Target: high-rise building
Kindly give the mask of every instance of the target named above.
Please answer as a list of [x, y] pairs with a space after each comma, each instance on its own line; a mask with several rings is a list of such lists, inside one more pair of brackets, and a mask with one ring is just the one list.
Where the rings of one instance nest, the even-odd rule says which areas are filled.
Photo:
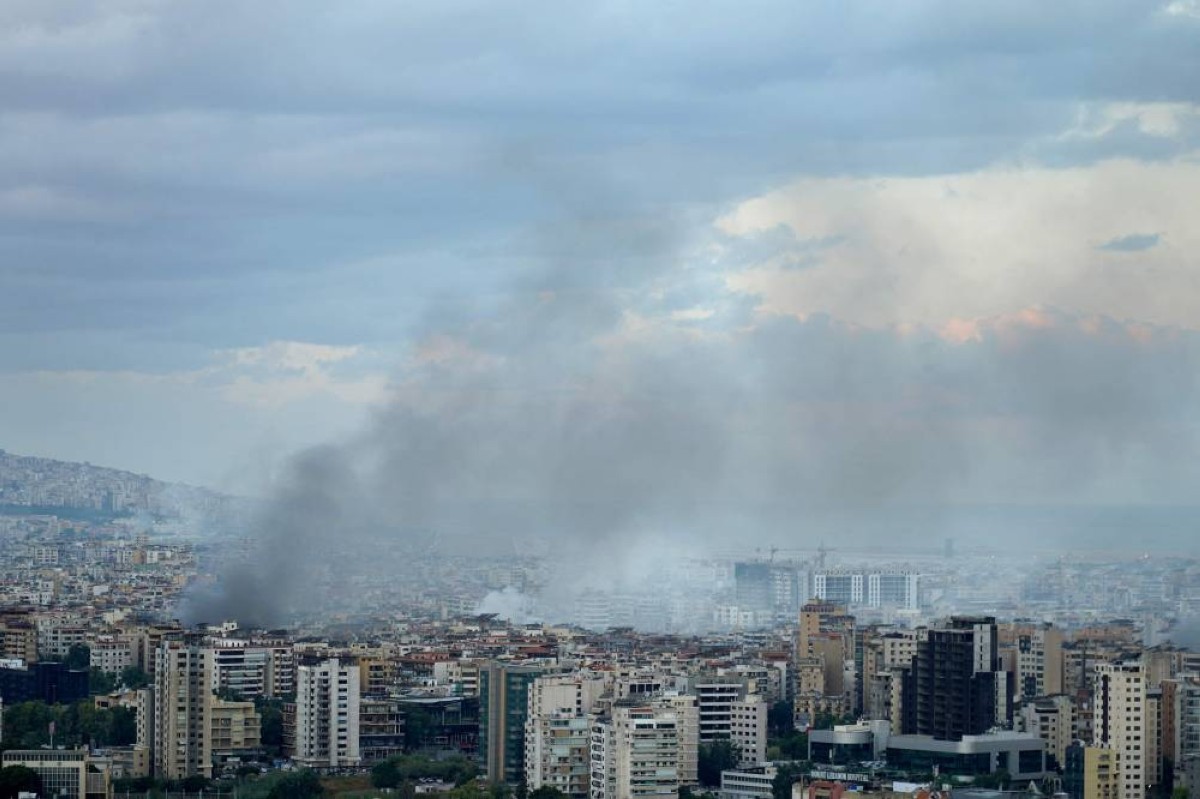
[[586, 799], [589, 793], [590, 774], [589, 757], [590, 722], [588, 717], [606, 686], [602, 677], [576, 673], [538, 676], [530, 686], [528, 697], [528, 715], [525, 726], [525, 779], [528, 790], [550, 786], [575, 799]]
[[1049, 624], [1036, 624], [1011, 623], [1000, 626], [998, 637], [1001, 653], [1014, 676], [1014, 697], [1018, 701], [1063, 693], [1063, 645], [1064, 639], [1062, 631]]
[[189, 640], [164, 640], [155, 653], [154, 710], [152, 767], [156, 776], [168, 779], [180, 779], [194, 775], [212, 777], [211, 720], [214, 696], [211, 689], [213, 664], [212, 650]]
[[959, 740], [966, 735], [980, 735], [997, 726], [1006, 726], [1011, 719], [1011, 677], [1001, 669], [997, 649], [997, 628], [993, 617], [952, 617], [946, 626], [924, 630], [910, 668], [904, 675], [902, 731], [906, 734], [928, 735], [941, 740]]
[[885, 629], [866, 627], [855, 632], [858, 642], [856, 660], [857, 681], [853, 711], [869, 719], [891, 720], [895, 730], [901, 729], [901, 719], [903, 672], [910, 668], [917, 649], [917, 642], [922, 636], [922, 631]]
[[1200, 757], [1200, 678], [1195, 675], [1184, 675], [1177, 679], [1165, 681], [1162, 685], [1163, 693], [1163, 754], [1177, 766], [1185, 761]]
[[767, 734], [767, 717], [768, 709], [766, 701], [759, 695], [749, 694], [732, 704], [729, 738], [739, 752], [739, 768], [758, 766], [766, 762]]
[[1094, 708], [1094, 746], [1112, 751], [1118, 783], [1117, 799], [1144, 799], [1147, 785], [1146, 765], [1148, 724], [1146, 718], [1146, 688], [1142, 663], [1137, 662], [1096, 665]]
[[[843, 606], [821, 601], [811, 601], [802, 607], [799, 617], [799, 629], [796, 645], [794, 723], [799, 729], [811, 726], [819, 715], [828, 713], [838, 716], [846, 715], [852, 706], [853, 685], [847, 683], [847, 676], [854, 677], [855, 667], [855, 651], [858, 646], [854, 617], [848, 614]], [[819, 679], [814, 672], [819, 666], [821, 673]]]
[[479, 748], [484, 760], [488, 781], [517, 785], [525, 778], [525, 724], [528, 717], [528, 699], [530, 686], [538, 677], [547, 673], [548, 669], [541, 666], [517, 666], [492, 662], [479, 670], [480, 713], [479, 726]]
[[799, 659], [796, 663], [796, 670], [793, 724], [798, 729], [807, 729], [815, 725], [820, 716], [829, 716], [840, 717], [845, 715], [846, 709], [845, 695], [841, 693], [831, 694], [826, 689], [826, 669], [824, 661], [817, 657]]
[[678, 752], [678, 778], [681, 786], [698, 786], [699, 722], [699, 712], [697, 698], [689, 694], [669, 693], [655, 699], [660, 706], [672, 708], [676, 715], [680, 745]]
[[367, 765], [374, 764], [403, 752], [405, 741], [405, 719], [399, 700], [384, 696], [363, 696], [360, 701], [359, 751], [362, 764]]
[[807, 585], [807, 575], [803, 568], [794, 562], [780, 561], [743, 561], [734, 564], [735, 604], [739, 611], [750, 613], [758, 625], [793, 618], [804, 598]]
[[1109, 748], [1090, 746], [1083, 750], [1084, 760], [1083, 799], [1120, 799], [1123, 795], [1121, 788], [1120, 775], [1116, 752]]
[[221, 642], [213, 647], [213, 689], [221, 695], [244, 699], [252, 699], [267, 694], [271, 657], [268, 649], [242, 645], [242, 642]]
[[356, 663], [333, 658], [322, 661], [302, 664], [297, 667], [293, 759], [302, 766], [313, 768], [339, 768], [359, 765], [361, 759], [359, 746], [360, 730], [360, 709], [359, 670]]
[[591, 770], [590, 799], [629, 799], [633, 797], [673, 799], [682, 784], [680, 764], [687, 758], [694, 759], [699, 742], [686, 731], [694, 728], [682, 718], [690, 709], [684, 705], [664, 700], [638, 700], [630, 698], [616, 702], [609, 713], [593, 718], [590, 742]]
[[745, 681], [726, 677], [702, 677], [697, 679], [693, 687], [697, 702], [699, 722], [699, 741], [706, 742], [727, 738], [739, 748], [742, 766], [756, 765], [765, 761], [767, 722], [767, 706], [763, 696], [748, 692]]
[[1143, 737], [1146, 745], [1145, 755], [1146, 781], [1147, 786], [1150, 790], [1163, 782], [1165, 776], [1162, 720], [1163, 716], [1163, 692], [1161, 688], [1147, 689], [1145, 708], [1145, 733]]
[[258, 644], [268, 651], [269, 658], [264, 691], [267, 696], [276, 697], [283, 697], [292, 695], [295, 689], [296, 665], [295, 653], [290, 643], [282, 638], [275, 640], [263, 640]]
[[740, 610], [755, 612], [765, 619], [770, 615], [773, 609], [771, 570], [771, 564], [761, 561], [735, 562], [734, 571], [735, 603]]
[[236, 758], [240, 759], [257, 751], [261, 746], [261, 718], [255, 709], [254, 703], [249, 701], [229, 701], [214, 697], [209, 724], [210, 728], [210, 749], [215, 762], [222, 763]]
[[837, 569], [815, 572], [812, 577], [813, 594], [817, 599], [849, 607], [860, 606], [875, 608], [894, 608], [914, 610], [920, 606], [920, 575], [906, 570], [879, 570], [861, 571]]
[[1073, 733], [1074, 705], [1070, 697], [1061, 694], [1051, 697], [1044, 697], [1024, 703], [1017, 718], [1019, 730], [1039, 735], [1046, 743], [1046, 752], [1054, 758], [1056, 764], [1061, 768], [1065, 762], [1066, 752], [1074, 740]]
[[847, 613], [845, 606], [823, 601], [811, 601], [802, 607], [799, 616], [799, 631], [797, 641], [797, 658], [814, 657], [811, 642], [819, 635], [839, 636], [844, 648], [843, 661], [853, 661], [855, 645], [855, 617]]
[[589, 744], [591, 733], [589, 717], [563, 713], [549, 713], [528, 719], [525, 752], [526, 781], [531, 790], [543, 787], [555, 788], [572, 799], [586, 799], [590, 792]]

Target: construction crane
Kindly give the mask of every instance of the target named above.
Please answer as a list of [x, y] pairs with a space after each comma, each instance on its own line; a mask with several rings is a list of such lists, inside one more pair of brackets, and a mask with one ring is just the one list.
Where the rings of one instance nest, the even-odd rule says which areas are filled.
[[[823, 569], [825, 567], [828, 554], [838, 550], [826, 547], [822, 541], [817, 547], [795, 548], [782, 548], [774, 546], [769, 547], [768, 552], [769, 553], [768, 562], [773, 562], [776, 554], [780, 552], [816, 552], [817, 556], [815, 559], [817, 567]], [[757, 548], [756, 552], [761, 553], [761, 548]]]

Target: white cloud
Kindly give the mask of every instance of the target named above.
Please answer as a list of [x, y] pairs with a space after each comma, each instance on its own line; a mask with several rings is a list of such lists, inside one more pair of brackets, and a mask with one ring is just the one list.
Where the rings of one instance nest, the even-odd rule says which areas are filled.
[[1141, 134], [1161, 138], [1178, 139], [1188, 123], [1200, 120], [1200, 107], [1190, 103], [1176, 102], [1101, 102], [1081, 104], [1074, 125], [1058, 137], [1060, 141], [1101, 138], [1111, 133], [1120, 126], [1133, 123]]
[[274, 341], [262, 346], [235, 349], [218, 352], [215, 365], [202, 370], [203, 379], [216, 383], [223, 398], [231, 402], [261, 407], [277, 407], [325, 394], [352, 405], [370, 405], [384, 400], [388, 383], [387, 376], [380, 373], [363, 373], [361, 368], [347, 369], [354, 374], [335, 374], [333, 366], [354, 367], [355, 361], [370, 355], [360, 346], [336, 346], [294, 341]]
[[[1015, 167], [927, 177], [883, 179], [808, 179], [740, 204], [716, 224], [725, 235], [744, 236], [785, 224], [801, 239], [842, 237], [808, 268], [787, 270], [762, 264], [727, 278], [733, 290], [761, 295], [763, 311], [801, 315], [823, 312], [856, 323], [874, 325], [918, 323], [940, 326], [951, 320], [1001, 316], [1041, 305], [1194, 329], [1200, 316], [1200, 285], [1193, 254], [1200, 249], [1200, 232], [1192, 221], [1200, 215], [1200, 162], [1190, 158], [1152, 164], [1118, 159], [1080, 168]], [[1108, 241], [1149, 231], [1160, 234], [1161, 244], [1141, 253], [1098, 251]]]
[[41, 371], [25, 374], [65, 386], [90, 387], [119, 384], [135, 390], [139, 387], [184, 388], [209, 395], [211, 400], [263, 409], [276, 409], [314, 399], [324, 398], [350, 406], [363, 407], [374, 405], [385, 400], [389, 383], [388, 376], [363, 363], [371, 355], [360, 346], [340, 346], [291, 341], [275, 341], [262, 346], [216, 351], [211, 364], [200, 369], [153, 373], [124, 370], [116, 371], [88, 370]]
[[1200, 19], [1200, 2], [1197, 0], [1173, 0], [1162, 9], [1167, 16], [1188, 17], [1196, 19]]
[[308, 373], [319, 371], [323, 365], [345, 361], [360, 355], [362, 351], [359, 346], [344, 346], [326, 345], [295, 341], [274, 341], [262, 346], [231, 349], [219, 352], [217, 358], [237, 366], [263, 366], [271, 369], [297, 371]]

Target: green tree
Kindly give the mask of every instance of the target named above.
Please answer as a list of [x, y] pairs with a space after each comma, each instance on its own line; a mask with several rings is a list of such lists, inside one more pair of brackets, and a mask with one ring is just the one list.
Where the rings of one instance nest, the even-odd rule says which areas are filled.
[[107, 673], [93, 666], [89, 672], [89, 693], [94, 696], [112, 693], [117, 687], [117, 678], [113, 675]]
[[989, 774], [976, 776], [972, 783], [975, 786], [984, 788], [1001, 789], [1006, 788], [1011, 779], [1011, 774], [1007, 771], [1002, 769]]
[[420, 750], [427, 744], [432, 727], [432, 720], [427, 712], [418, 708], [409, 708], [404, 711], [405, 725], [405, 751], [412, 752]]
[[0, 799], [15, 799], [22, 792], [40, 794], [42, 790], [42, 781], [37, 772], [27, 767], [19, 765], [14, 765], [0, 768]]
[[207, 789], [211, 783], [209, 779], [197, 774], [186, 777], [179, 781], [179, 789], [185, 793], [200, 793]]
[[372, 768], [371, 775], [371, 781], [373, 786], [377, 788], [395, 788], [399, 786], [403, 778], [397, 763], [394, 759], [388, 759], [377, 764]]
[[[3, 718], [4, 727], [3, 740], [7, 748], [35, 749], [47, 744], [49, 740], [49, 726], [52, 721], [58, 726], [58, 715], [52, 707], [40, 701], [31, 701], [5, 707]], [[62, 736], [63, 730], [59, 727], [56, 741], [66, 741]]]
[[820, 730], [827, 730], [832, 729], [837, 722], [837, 718], [831, 713], [823, 711], [817, 713], [813, 722], [813, 729]]
[[783, 701], [776, 701], [768, 711], [768, 737], [783, 737], [794, 730], [793, 706], [791, 702]]
[[710, 742], [702, 743], [699, 748], [698, 757], [698, 779], [704, 785], [710, 787], [719, 787], [721, 771], [735, 768], [740, 760], [740, 754], [737, 746], [727, 738], [722, 738]]
[[1171, 799], [1188, 799], [1189, 791], [1187, 787], [1180, 786], [1173, 789], [1171, 795]]
[[560, 790], [552, 786], [544, 785], [528, 793], [528, 799], [565, 799], [565, 794]]
[[124, 707], [115, 707], [109, 711], [109, 731], [106, 743], [111, 746], [119, 746], [132, 745], [137, 742], [137, 714], [135, 709]]
[[449, 792], [448, 796], [452, 799], [488, 799], [487, 794], [483, 788], [477, 780], [472, 780], [456, 787]]
[[283, 742], [283, 719], [282, 710], [278, 702], [262, 701], [257, 707], [261, 721], [261, 741], [263, 746], [268, 749], [277, 752], [281, 749]]
[[142, 777], [117, 779], [113, 780], [113, 795], [128, 794], [144, 794], [153, 791], [157, 793], [162, 791], [165, 786], [164, 782], [148, 776]]
[[694, 799], [694, 794], [690, 786], [684, 785], [680, 785], [677, 791], [678, 799]]
[[63, 661], [68, 669], [79, 670], [89, 669], [91, 665], [91, 652], [88, 646], [81, 644], [75, 644], [70, 647], [66, 656]]
[[146, 671], [137, 665], [131, 665], [122, 670], [120, 676], [120, 683], [127, 689], [134, 690], [142, 688], [146, 686], [150, 683], [150, 678]]
[[772, 793], [773, 799], [790, 799], [792, 795], [792, 786], [802, 775], [802, 771], [790, 764], [784, 764], [778, 767], [776, 775], [772, 781]]
[[399, 799], [414, 799], [417, 795], [415, 786], [413, 782], [405, 779], [400, 785], [398, 791]]
[[316, 773], [310, 770], [302, 770], [286, 774], [275, 782], [267, 795], [267, 799], [315, 799], [324, 795], [325, 791]]

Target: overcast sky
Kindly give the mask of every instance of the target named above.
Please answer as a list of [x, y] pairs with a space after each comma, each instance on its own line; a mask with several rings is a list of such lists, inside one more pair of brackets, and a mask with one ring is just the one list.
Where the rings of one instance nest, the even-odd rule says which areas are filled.
[[[641, 446], [674, 449], [610, 488], [616, 495], [701, 458], [721, 463], [722, 474], [671, 488], [767, 502], [804, 484], [833, 501], [1176, 504], [1193, 500], [1200, 401], [1200, 4], [1195, 0], [1054, 2], [488, 2], [5, 0], [0, 14], [0, 447], [16, 452], [90, 461], [235, 491], [258, 491], [290, 451], [362, 435], [415, 408], [450, 429], [508, 428], [499, 445], [520, 449], [549, 415], [556, 434], [603, 416], [609, 449], [567, 439], [531, 452], [576, 448], [619, 470]], [[546, 409], [564, 391], [574, 396], [566, 419]], [[612, 423], [609, 407], [632, 408], [637, 424]], [[505, 496], [536, 496], [517, 479]], [[539, 475], [555, 463], [522, 466]]]

